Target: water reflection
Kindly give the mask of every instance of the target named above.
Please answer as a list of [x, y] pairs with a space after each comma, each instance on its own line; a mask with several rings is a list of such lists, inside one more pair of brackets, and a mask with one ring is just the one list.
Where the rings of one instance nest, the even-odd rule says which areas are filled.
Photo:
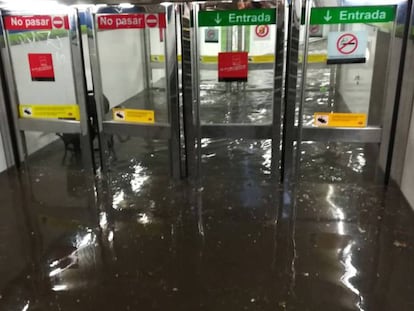
[[358, 274], [358, 270], [356, 268], [353, 264], [352, 258], [354, 242], [350, 242], [340, 253], [341, 257], [341, 263], [343, 264], [345, 271], [341, 278], [341, 282], [359, 298], [359, 302], [357, 304], [358, 310], [364, 311], [363, 304], [364, 300], [360, 292], [351, 282]]

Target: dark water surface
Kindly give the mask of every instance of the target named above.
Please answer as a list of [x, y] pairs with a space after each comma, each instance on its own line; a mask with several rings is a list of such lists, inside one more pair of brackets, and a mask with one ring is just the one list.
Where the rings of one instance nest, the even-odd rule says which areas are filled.
[[[63, 143], [57, 141], [34, 155], [25, 169], [0, 174], [0, 310], [14, 311], [51, 310], [207, 310], [211, 311], [232, 310], [333, 310], [414, 310], [414, 215], [399, 191], [391, 187], [387, 189], [373, 182], [376, 158], [371, 146], [362, 144], [318, 143], [303, 143], [299, 182], [291, 187], [277, 185], [270, 179], [271, 145], [270, 140], [222, 139], [202, 139], [202, 180], [173, 182], [169, 179], [167, 142], [115, 136], [110, 173], [95, 179], [79, 167], [79, 158], [71, 151], [64, 157]], [[269, 122], [269, 97], [267, 91], [251, 91], [245, 98], [256, 92], [261, 99], [249, 107], [249, 112], [230, 103], [224, 108], [211, 98], [229, 95], [206, 93], [202, 108], [205, 113], [205, 122]]]

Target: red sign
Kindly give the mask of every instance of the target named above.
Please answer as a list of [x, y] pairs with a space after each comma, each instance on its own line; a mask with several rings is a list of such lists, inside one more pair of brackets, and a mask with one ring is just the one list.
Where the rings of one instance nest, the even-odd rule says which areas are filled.
[[218, 54], [218, 75], [219, 81], [247, 81], [248, 73], [248, 52], [222, 52]]
[[358, 39], [354, 34], [348, 33], [349, 34], [344, 34], [338, 38], [337, 43], [337, 49], [339, 53], [344, 54], [346, 55], [351, 54], [357, 50], [358, 46]]
[[142, 29], [147, 27], [151, 28], [156, 27], [162, 28], [166, 28], [165, 13], [151, 14], [147, 15], [142, 13], [135, 13], [133, 14], [110, 14], [100, 15], [97, 17], [97, 21], [98, 29], [104, 30], [107, 29]]
[[270, 29], [268, 25], [258, 25], [257, 27], [256, 25], [255, 32], [256, 36], [260, 38], [264, 38], [269, 35]]
[[28, 55], [30, 70], [32, 81], [55, 81], [55, 77], [52, 56], [52, 54], [48, 53], [44, 53], [40, 54], [36, 53], [30, 53]]
[[158, 21], [157, 16], [153, 15], [155, 14], [151, 14], [146, 16], [146, 22], [148, 27], [153, 28], [157, 26]]
[[31, 16], [6, 16], [4, 20], [5, 22], [5, 30], [41, 30], [64, 29], [69, 30], [69, 21], [68, 16], [61, 16], [39, 15], [35, 15]]

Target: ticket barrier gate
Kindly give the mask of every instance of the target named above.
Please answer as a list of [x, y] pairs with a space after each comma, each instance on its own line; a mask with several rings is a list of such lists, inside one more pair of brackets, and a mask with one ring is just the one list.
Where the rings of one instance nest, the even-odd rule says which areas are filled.
[[[319, 143], [321, 150], [329, 150], [330, 145], [339, 146], [338, 152], [351, 155], [351, 164], [330, 163], [327, 168], [320, 166], [326, 171], [311, 180], [342, 181], [345, 177], [329, 167], [346, 166], [355, 172], [365, 166], [360, 156], [381, 155], [374, 160], [368, 179], [381, 176], [388, 140], [382, 129], [389, 127], [389, 119], [384, 112], [392, 110], [393, 102], [392, 96], [395, 82], [391, 77], [390, 72], [399, 70], [393, 67], [390, 57], [397, 30], [397, 10], [404, 10], [403, 6], [385, 5], [357, 6], [345, 3], [339, 5], [334, 1], [325, 1], [323, 5], [312, 1], [294, 1], [284, 4], [268, 1], [248, 5], [242, 4], [215, 3], [189, 4], [183, 11], [183, 24], [191, 25], [191, 32], [183, 32], [183, 42], [190, 41], [186, 51], [183, 47], [183, 57], [192, 59], [191, 65], [183, 62], [184, 98], [192, 98], [194, 103], [185, 117], [188, 141], [196, 141], [193, 155], [189, 159], [195, 159], [195, 171], [202, 177], [208, 169], [203, 172], [199, 168], [203, 157], [202, 147], [207, 138], [233, 138], [272, 139], [272, 174], [280, 180], [294, 183], [299, 175], [306, 177], [304, 167], [313, 165], [305, 161], [301, 166], [302, 154], [310, 154], [313, 148], [306, 148]], [[245, 100], [240, 94], [261, 91], [254, 81], [262, 81], [269, 66], [254, 64], [254, 60], [261, 59], [265, 63], [266, 56], [274, 61], [272, 85], [267, 80], [262, 83], [274, 88], [273, 101], [270, 107], [263, 101], [266, 112], [260, 117], [267, 121], [254, 124], [254, 117], [243, 120], [233, 112], [240, 110]], [[274, 50], [267, 55], [253, 55], [255, 46], [259, 46], [263, 50], [271, 44], [271, 35], [265, 44], [262, 37], [272, 32], [273, 23], [277, 24]], [[225, 101], [213, 99], [208, 92], [216, 92], [222, 89], [226, 92], [240, 95]], [[209, 115], [209, 107], [216, 107], [225, 118], [221, 120], [212, 119]], [[253, 26], [256, 31], [254, 39], [246, 40], [249, 26]], [[252, 109], [258, 97], [243, 108]], [[283, 41], [285, 28], [287, 32], [287, 42]], [[262, 71], [254, 78], [257, 67]], [[204, 56], [207, 50], [215, 55]], [[250, 116], [257, 115], [256, 111], [250, 111]], [[244, 72], [235, 67], [249, 69]], [[286, 50], [286, 64], [284, 60], [284, 50]], [[265, 115], [271, 111], [271, 117]]]
[[[222, 2], [150, 5], [96, 5], [88, 11], [88, 50], [91, 62], [94, 98], [96, 105], [97, 131], [103, 171], [108, 171], [117, 159], [117, 144], [135, 137], [142, 137], [147, 145], [153, 140], [164, 140], [171, 174], [176, 178], [186, 175], [181, 163], [187, 162], [189, 175], [197, 175], [202, 156], [202, 140], [218, 138], [271, 139], [271, 175], [281, 181], [287, 171], [293, 177], [294, 159], [301, 141], [339, 142], [380, 144], [382, 135], [382, 109], [374, 95], [384, 88], [375, 72], [389, 72], [388, 49], [380, 49], [385, 43], [389, 48], [396, 31], [396, 6], [360, 7], [354, 6], [304, 7], [304, 16], [299, 1], [286, 4], [270, 1], [261, 1], [246, 7]], [[76, 10], [61, 10], [45, 16], [44, 12], [3, 11], [5, 69], [17, 132], [38, 131], [60, 133], [63, 138], [79, 134], [84, 162], [94, 168], [90, 142], [95, 131], [91, 129], [88, 108], [84, 66], [73, 66], [83, 63], [80, 29]], [[317, 106], [322, 112], [307, 106], [310, 89], [307, 83], [312, 68], [314, 36], [319, 36], [326, 54], [322, 55], [324, 68], [329, 68], [330, 76], [324, 88], [330, 91], [327, 107]], [[61, 61], [56, 71], [48, 69], [55, 60], [54, 55], [43, 50], [23, 36], [28, 31], [49, 31], [69, 48], [70, 55], [58, 51]], [[368, 100], [358, 107], [350, 107], [346, 89], [349, 76], [353, 74], [355, 59], [363, 63], [369, 86], [358, 84]], [[177, 9], [181, 10], [182, 37], [183, 117], [185, 133], [183, 143], [180, 137], [180, 118], [177, 53], [176, 18]], [[336, 52], [347, 56], [339, 60], [331, 53], [329, 45], [339, 42], [343, 32], [348, 32], [350, 43], [359, 40], [359, 44], [368, 47], [369, 58], [363, 53], [352, 58], [353, 50], [347, 51], [352, 44], [346, 44]], [[47, 98], [47, 88], [63, 81], [67, 87], [61, 98]], [[209, 106], [209, 92], [221, 92], [228, 95], [226, 105]], [[258, 118], [250, 118], [249, 112], [237, 115], [232, 112], [258, 107], [255, 94], [260, 94], [263, 100]], [[329, 118], [344, 118], [344, 113], [359, 125], [324, 123]], [[19, 159], [27, 158], [24, 136], [18, 136]], [[346, 18], [350, 20], [323, 21], [329, 12]], [[163, 66], [151, 66], [152, 54], [161, 55]], [[35, 50], [22, 55], [20, 49], [24, 40]], [[208, 115], [212, 108], [218, 110], [225, 118], [215, 118]], [[28, 91], [34, 91], [33, 84], [37, 87], [35, 96], [30, 96]], [[367, 21], [387, 27], [367, 25]], [[60, 79], [60, 71], [64, 72], [65, 80]], [[371, 20], [363, 20], [361, 16], [369, 16]], [[182, 142], [186, 155], [182, 158]], [[355, 10], [367, 10], [358, 15]], [[18, 64], [24, 64], [29, 68], [20, 68]], [[287, 30], [287, 46], [285, 40], [285, 30]]]
[[[83, 60], [80, 28], [76, 9], [54, 8], [49, 11], [2, 10], [3, 41], [2, 53], [13, 120], [15, 127], [18, 150], [18, 162], [25, 161], [29, 155], [41, 146], [33, 146], [33, 142], [40, 138], [44, 140], [46, 144], [52, 142], [59, 136], [64, 142], [66, 147], [82, 153], [83, 167], [92, 172], [94, 167], [91, 150], [91, 129], [87, 111], [88, 99], [85, 81], [85, 74]], [[52, 134], [45, 138], [35, 134], [40, 132]], [[54, 92], [61, 88], [64, 92]]]
[[254, 7], [241, 8], [235, 3], [212, 2], [183, 5], [182, 22], [183, 28], [191, 24], [191, 31], [182, 30], [183, 59], [191, 59], [193, 62], [183, 62], [183, 80], [184, 116], [187, 144], [187, 155], [190, 175], [201, 176], [201, 163], [204, 156], [202, 148], [203, 142], [216, 139], [271, 140], [271, 160], [270, 169], [272, 177], [278, 180], [280, 176], [280, 151], [283, 84], [284, 40], [284, 5], [269, 1], [259, 1], [254, 3]]
[[[156, 191], [155, 184], [161, 188], [172, 180], [181, 178], [182, 172], [180, 133], [177, 53], [176, 40], [176, 25], [175, 4], [136, 5], [96, 5], [88, 9], [90, 23], [88, 32], [89, 40], [89, 51], [95, 100], [97, 109], [98, 133], [100, 142], [101, 166], [110, 186], [108, 191], [113, 197], [115, 210], [124, 203], [123, 197], [129, 195], [136, 199], [148, 196], [141, 193], [142, 187], [146, 183], [149, 192]], [[164, 66], [153, 68], [150, 61], [152, 54], [162, 55]], [[149, 184], [148, 178], [155, 180]]]

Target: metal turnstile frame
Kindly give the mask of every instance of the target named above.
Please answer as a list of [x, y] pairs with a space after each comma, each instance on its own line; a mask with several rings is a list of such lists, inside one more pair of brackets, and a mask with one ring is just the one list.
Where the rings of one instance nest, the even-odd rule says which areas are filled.
[[[275, 61], [273, 65], [274, 71], [274, 77], [272, 123], [264, 124], [205, 124], [201, 123], [199, 106], [200, 106], [200, 69], [205, 69], [208, 67], [200, 65], [198, 34], [199, 30], [198, 25], [198, 21], [199, 3], [194, 3], [184, 4], [182, 8], [181, 15], [183, 28], [182, 33], [183, 51], [182, 51], [184, 114], [184, 119], [186, 142], [186, 154], [188, 167], [187, 171], [190, 178], [197, 178], [201, 176], [201, 138], [225, 138], [268, 139], [272, 139], [272, 161], [271, 176], [278, 181], [281, 181], [280, 170], [280, 149], [283, 91], [284, 56], [285, 56], [284, 42], [285, 22], [284, 5], [280, 5], [277, 1], [273, 2], [269, 1], [263, 1], [274, 5], [277, 15], [276, 28]], [[226, 5], [217, 1], [215, 9], [220, 9], [221, 4]]]
[[[142, 11], [142, 13], [165, 13], [166, 19], [166, 24], [164, 40], [166, 83], [166, 94], [169, 119], [169, 123], [161, 123], [149, 124], [125, 122], [120, 122], [112, 120], [105, 120], [105, 114], [103, 109], [104, 97], [101, 75], [100, 62], [97, 38], [96, 16], [95, 7], [88, 10], [92, 23], [92, 33], [89, 37], [89, 47], [95, 98], [97, 110], [98, 128], [100, 140], [101, 159], [101, 163], [104, 173], [109, 170], [108, 158], [110, 154], [108, 147], [105, 143], [105, 135], [117, 134], [126, 135], [151, 139], [164, 139], [169, 140], [170, 162], [170, 168], [171, 174], [174, 179], [180, 179], [182, 175], [181, 169], [182, 165], [181, 156], [179, 104], [178, 77], [176, 25], [175, 12], [176, 4], [165, 4], [161, 5], [155, 4], [136, 4], [142, 8], [150, 7], [149, 12]], [[150, 42], [145, 33], [143, 44]], [[149, 51], [147, 47], [144, 51], [144, 55], [149, 56]], [[146, 66], [146, 71], [151, 70], [150, 66]], [[150, 63], [150, 58], [145, 61]], [[147, 80], [145, 85], [149, 86]]]
[[[50, 11], [41, 11], [9, 10], [1, 12], [1, 26], [5, 44], [2, 50], [2, 55], [4, 62], [4, 71], [7, 82], [7, 86], [10, 99], [10, 106], [12, 113], [16, 134], [14, 138], [17, 144], [18, 154], [16, 158], [20, 162], [26, 163], [29, 155], [26, 144], [24, 131], [37, 131], [47, 133], [79, 134], [80, 136], [83, 165], [86, 170], [92, 173], [95, 168], [92, 152], [90, 129], [89, 118], [87, 112], [87, 95], [85, 69], [83, 63], [83, 57], [81, 31], [77, 9], [70, 8], [54, 9]], [[70, 39], [71, 57], [71, 61], [73, 73], [73, 80], [76, 99], [80, 112], [80, 121], [49, 119], [28, 119], [20, 118], [18, 110], [19, 100], [16, 81], [13, 69], [11, 51], [8, 38], [8, 34], [4, 26], [3, 17], [9, 15], [18, 15], [22, 16], [41, 15], [67, 15], [69, 19], [68, 41]]]
[[[343, 128], [339, 127], [327, 128], [321, 128], [309, 126], [303, 126], [302, 113], [306, 98], [306, 76], [308, 68], [309, 40], [310, 35], [309, 32], [311, 9], [311, 2], [308, 0], [294, 0], [289, 4], [288, 41], [288, 55], [286, 83], [287, 98], [284, 122], [284, 131], [282, 159], [282, 169], [285, 182], [296, 182], [299, 175], [300, 163], [301, 143], [307, 141], [330, 142], [363, 143], [371, 143], [381, 145], [387, 145], [389, 141], [384, 141], [383, 124], [373, 125], [369, 125], [364, 128]], [[304, 43], [302, 52], [303, 58], [300, 70], [302, 77], [298, 77], [299, 52], [300, 50], [299, 41], [301, 28], [301, 16], [305, 19], [304, 23], [305, 29]], [[392, 41], [395, 37], [396, 21], [393, 28], [391, 42], [389, 49], [391, 49]], [[296, 110], [299, 110], [298, 119], [296, 117]], [[297, 91], [301, 92], [297, 99]], [[296, 89], [299, 81], [299, 90]], [[377, 176], [380, 181], [382, 176]]]

